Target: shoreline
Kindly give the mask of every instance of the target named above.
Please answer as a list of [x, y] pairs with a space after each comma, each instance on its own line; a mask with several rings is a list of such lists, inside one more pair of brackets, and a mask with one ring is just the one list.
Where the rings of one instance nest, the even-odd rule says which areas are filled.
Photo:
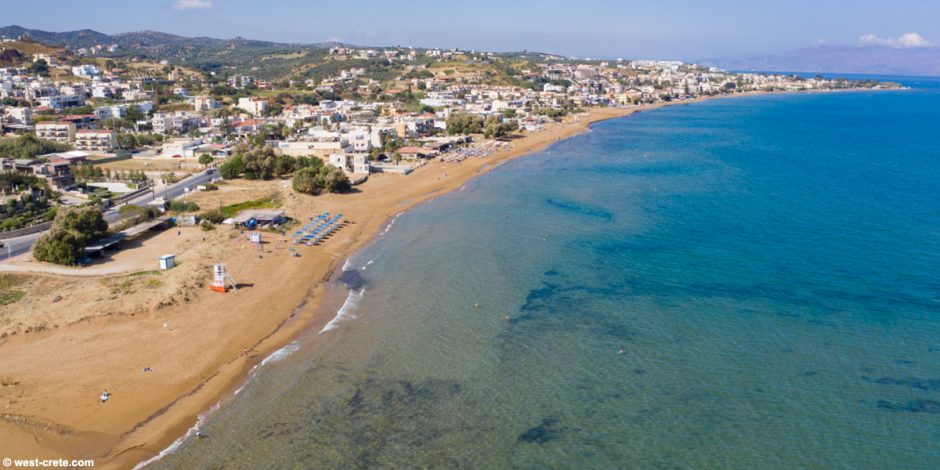
[[[311, 248], [317, 253], [305, 251], [303, 261], [287, 271], [284, 283], [265, 290], [259, 288], [247, 289], [245, 294], [257, 304], [262, 296], [281, 295], [280, 302], [271, 308], [270, 316], [253, 331], [245, 331], [218, 348], [216, 357], [210, 360], [188, 381], [174, 380], [175, 392], [165, 393], [170, 402], [128, 405], [127, 419], [119, 420], [111, 426], [87, 426], [88, 419], [63, 420], [68, 426], [40, 419], [15, 421], [19, 417], [32, 418], [28, 415], [4, 414], [0, 423], [11, 425], [31, 438], [35, 447], [26, 452], [74, 453], [66, 458], [95, 458], [98, 467], [131, 468], [162, 455], [187, 436], [191, 429], [215, 409], [228, 403], [269, 357], [286, 347], [311, 328], [322, 328], [336, 313], [326, 295], [327, 285], [345, 261], [376, 241], [399, 214], [442, 195], [461, 188], [469, 181], [499, 167], [507, 161], [540, 152], [553, 144], [585, 132], [595, 123], [674, 105], [684, 105], [718, 99], [842, 91], [890, 91], [886, 90], [821, 90], [809, 92], [760, 92], [711, 97], [625, 108], [594, 108], [568, 122], [552, 125], [544, 130], [529, 134], [485, 158], [470, 158], [456, 165], [435, 161], [420, 168], [408, 176], [384, 175], [364, 184], [364, 194], [385, 189], [395, 193], [370, 204], [360, 195], [324, 195], [297, 204], [303, 207], [343, 206], [344, 198], [359, 198], [358, 205], [349, 204], [354, 224], [345, 228], [324, 247]], [[251, 306], [240, 305], [244, 298], [226, 294], [226, 298], [203, 296], [195, 301], [194, 312], [207, 306], [218, 311], [227, 311], [226, 307], [248, 311]], [[104, 327], [117, 333], [143, 328], [136, 320], [127, 320], [115, 326], [106, 321], [92, 321], [88, 327]], [[0, 353], [25, 342], [42, 343], [59, 332], [36, 338], [20, 338], [0, 345]], [[221, 332], [254, 318], [247, 315], [219, 326]], [[252, 355], [237, 354], [247, 339]], [[45, 413], [59, 417], [54, 408], [44, 407]], [[206, 340], [196, 334], [183, 339]], [[100, 337], [82, 332], [87, 339]], [[58, 407], [69, 407], [70, 403], [58, 403]], [[329, 341], [316, 341], [319, 348]], [[145, 416], [141, 421], [128, 416]]]
[[[473, 173], [455, 181], [460, 183], [446, 188], [438, 188], [426, 193], [417, 199], [402, 201], [400, 210], [390, 213], [386, 213], [382, 223], [371, 233], [364, 235], [355, 248], [344, 252], [343, 263], [372, 244], [378, 241], [402, 214], [447, 193], [458, 190], [471, 180], [495, 169], [510, 160], [537, 153], [558, 142], [569, 139], [589, 130], [591, 124], [629, 116], [641, 111], [650, 111], [670, 104], [661, 104], [628, 108], [599, 108], [590, 110], [582, 120], [555, 125], [566, 126], [559, 135], [553, 135], [554, 139], [538, 142], [534, 145], [524, 145], [519, 148], [509, 148], [495, 153], [485, 158], [473, 159], [484, 163]], [[313, 303], [313, 309], [305, 326], [291, 331], [286, 343], [266, 345], [268, 349], [262, 350], [265, 358], [237, 376], [210, 407], [205, 408], [194, 416], [186, 416], [194, 424], [177, 433], [166, 432], [158, 442], [163, 443], [160, 451], [149, 459], [136, 462], [132, 468], [143, 468], [171, 454], [175, 448], [189, 438], [191, 430], [195, 430], [201, 420], [209, 418], [219, 407], [236, 398], [236, 393], [249, 383], [252, 372], [266, 359], [273, 356], [296, 340], [298, 336], [310, 330], [320, 330], [336, 317], [337, 311], [344, 303], [346, 297], [330, 299], [326, 295], [327, 285], [334, 275], [341, 273], [344, 264], [333, 263], [328, 271], [328, 275], [315, 286], [320, 295], [311, 294], [309, 298]], [[122, 452], [111, 462], [121, 465], [130, 461], [119, 462]], [[703, 100], [689, 100], [677, 104], [688, 104]], [[413, 177], [413, 173], [400, 178]]]

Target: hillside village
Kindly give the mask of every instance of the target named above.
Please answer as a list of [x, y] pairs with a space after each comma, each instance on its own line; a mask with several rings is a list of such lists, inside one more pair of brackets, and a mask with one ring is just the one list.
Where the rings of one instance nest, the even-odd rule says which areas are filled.
[[[5, 66], [0, 69], [0, 167], [5, 172], [0, 227], [9, 236], [49, 228], [58, 207], [92, 205], [102, 208], [136, 204], [163, 212], [170, 208], [176, 190], [216, 189], [214, 182], [241, 178], [267, 180], [292, 177], [294, 190], [311, 194], [345, 190], [377, 173], [407, 175], [431, 161], [455, 164], [469, 158], [483, 158], [508, 147], [513, 140], [597, 108], [628, 110], [645, 106], [759, 92], [785, 92], [892, 87], [888, 84], [778, 75], [738, 74], [676, 61], [583, 60], [535, 53], [502, 54], [452, 49], [329, 47], [278, 50], [246, 46], [239, 62], [194, 65], [130, 52], [116, 42], [69, 47], [37, 43], [26, 32], [15, 38], [3, 38], [0, 47]], [[127, 215], [104, 214], [110, 224]], [[65, 256], [67, 264], [82, 256]], [[174, 210], [186, 212], [185, 206], [177, 204]]]
[[[300, 79], [300, 75], [264, 80], [248, 74], [197, 71], [167, 63], [115, 60], [105, 57], [120, 50], [117, 44], [103, 44], [75, 50], [55, 49], [33, 53], [20, 64], [0, 69], [3, 132], [8, 135], [33, 134], [41, 139], [62, 144], [77, 152], [48, 158], [52, 162], [94, 162], [96, 156], [133, 155], [133, 159], [194, 159], [206, 153], [219, 163], [231, 156], [236, 143], [251, 141], [270, 146], [280, 155], [315, 156], [347, 172], [355, 180], [374, 172], [407, 173], [426, 159], [440, 156], [459, 159], [468, 155], [485, 156], [493, 140], [511, 132], [534, 132], [568, 114], [592, 107], [627, 107], [666, 101], [692, 100], [699, 97], [754, 92], [821, 90], [873, 85], [786, 76], [731, 73], [673, 61], [581, 61], [563, 60], [538, 62], [472, 51], [332, 47], [324, 57], [334, 72], [325, 77]], [[64, 169], [35, 170], [38, 175], [49, 175], [54, 189], [66, 189], [75, 182], [62, 174]], [[15, 49], [25, 42], [5, 38], [0, 48]], [[466, 115], [465, 125], [452, 125]]]

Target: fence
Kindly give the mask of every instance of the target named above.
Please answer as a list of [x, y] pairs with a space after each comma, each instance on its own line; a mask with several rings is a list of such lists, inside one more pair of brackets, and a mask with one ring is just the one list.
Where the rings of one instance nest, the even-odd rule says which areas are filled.
[[21, 236], [40, 232], [48, 230], [52, 226], [52, 221], [42, 223], [32, 226], [8, 231], [0, 232], [0, 240], [4, 240]]

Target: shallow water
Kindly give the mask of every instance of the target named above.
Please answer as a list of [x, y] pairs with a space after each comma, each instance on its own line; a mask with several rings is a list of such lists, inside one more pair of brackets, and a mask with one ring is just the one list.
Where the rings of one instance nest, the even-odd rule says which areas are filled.
[[299, 339], [296, 353], [264, 365], [233, 403], [212, 416], [202, 430], [209, 437], [188, 442], [156, 466], [175, 468], [361, 468], [372, 467], [497, 468], [940, 468], [940, 140], [940, 82], [920, 80], [912, 91], [754, 97], [666, 108], [595, 125], [590, 132], [510, 163], [470, 183], [465, 191], [448, 194], [401, 216], [387, 233], [348, 263], [354, 285], [343, 313], [324, 331], [311, 331]]

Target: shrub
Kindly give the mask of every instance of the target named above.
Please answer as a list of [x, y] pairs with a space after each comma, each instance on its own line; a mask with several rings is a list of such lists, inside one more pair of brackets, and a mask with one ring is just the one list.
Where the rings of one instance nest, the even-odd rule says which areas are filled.
[[351, 184], [348, 178], [342, 170], [336, 167], [329, 165], [317, 168], [311, 167], [300, 169], [294, 173], [292, 184], [294, 190], [301, 193], [314, 195], [318, 195], [325, 191], [332, 193], [346, 192], [351, 188]]
[[308, 167], [295, 172], [292, 179], [292, 186], [295, 191], [306, 194], [319, 195], [323, 189], [323, 183], [318, 179], [319, 175], [319, 169]]
[[247, 209], [260, 209], [275, 208], [280, 206], [280, 203], [271, 197], [267, 197], [246, 201], [221, 208], [221, 215], [226, 218], [235, 216], [240, 212]]
[[190, 201], [175, 200], [170, 202], [169, 209], [175, 212], [194, 212], [199, 210], [199, 206], [195, 203]]
[[201, 214], [199, 218], [203, 219], [203, 223], [218, 224], [223, 222], [225, 218], [222, 214], [218, 209], [212, 209]]

